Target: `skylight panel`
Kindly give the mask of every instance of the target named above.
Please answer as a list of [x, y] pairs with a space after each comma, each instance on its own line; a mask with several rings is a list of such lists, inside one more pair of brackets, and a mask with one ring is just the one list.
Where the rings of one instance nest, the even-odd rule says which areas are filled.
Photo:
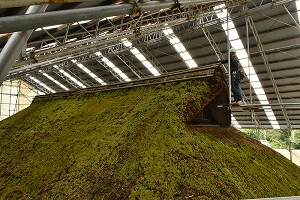
[[125, 46], [130, 48], [130, 52], [131, 50], [132, 54], [136, 56], [136, 58], [138, 58], [142, 63], [150, 72], [151, 73], [155, 76], [157, 76], [161, 75], [157, 69], [148, 61], [147, 60], [140, 52], [137, 48], [133, 47], [131, 42], [127, 39], [125, 38], [121, 40]]
[[[62, 24], [58, 24], [60, 25], [55, 25], [43, 27], [44, 30], [46, 30], [58, 28], [64, 25]], [[77, 25], [79, 23], [80, 24], [84, 24], [89, 22], [92, 20], [83, 20], [85, 21], [80, 21], [72, 24], [72, 26]], [[34, 31], [42, 31], [42, 28], [38, 28]]]
[[107, 62], [104, 61], [106, 64], [116, 72], [118, 73], [116, 69], [117, 69], [115, 65], [110, 61], [105, 61]]
[[[40, 50], [44, 50], [49, 49], [53, 47], [57, 46], [57, 42], [52, 43], [48, 44], [42, 46], [40, 49]], [[34, 49], [33, 48], [33, 50], [34, 50]]]
[[[243, 59], [239, 59], [240, 64], [243, 66], [249, 65], [248, 64], [248, 59], [244, 59], [246, 58]], [[249, 72], [249, 69], [248, 70]], [[252, 70], [252, 72], [253, 72], [253, 71]]]
[[186, 52], [181, 52], [180, 55], [182, 58], [188, 61], [192, 59], [190, 55], [191, 54], [189, 54]]
[[180, 42], [180, 40], [176, 37], [177, 38], [172, 38], [169, 40], [172, 45], [179, 44]]
[[77, 23], [80, 24], [84, 24], [90, 22], [92, 20], [83, 20], [85, 21], [81, 21], [73, 23], [72, 25], [77, 25]]
[[[120, 75], [123, 74], [120, 69], [116, 67], [112, 67], [112, 68], [116, 73]], [[127, 77], [127, 76], [126, 75], [126, 77]]]
[[114, 18], [118, 16], [109, 16], [111, 17], [107, 17], [100, 20], [101, 21], [109, 20]]
[[172, 44], [174, 48], [176, 51], [177, 52], [181, 52], [181, 49], [179, 48], [180, 47], [174, 44]]
[[132, 47], [132, 43], [127, 39], [122, 39], [123, 44], [127, 47]]
[[256, 88], [255, 93], [258, 95], [264, 96], [265, 94], [264, 90], [261, 88]]
[[41, 73], [50, 80], [65, 90], [68, 91], [69, 89], [65, 86], [56, 80], [52, 77], [46, 73], [40, 70], [39, 72]]
[[190, 68], [196, 68], [198, 66], [194, 60], [189, 60], [185, 62], [189, 65], [187, 66], [190, 66]]
[[76, 60], [70, 60], [86, 73], [102, 85], [107, 85], [106, 83], [95, 74], [92, 72], [82, 64]]
[[[226, 34], [229, 38], [230, 43], [232, 47], [237, 49], [236, 56], [237, 54], [238, 59], [242, 59], [247, 58], [248, 60], [248, 55], [243, 45], [241, 40], [239, 39], [237, 31], [231, 19], [228, 19], [228, 24], [229, 30], [227, 33], [227, 22], [222, 23], [222, 26], [225, 31]], [[248, 77], [251, 82], [252, 87], [256, 94], [261, 104], [269, 104], [269, 102], [260, 82], [255, 70], [252, 65], [251, 61], [246, 61], [248, 62], [242, 61], [244, 62], [240, 62], [245, 71], [250, 70], [251, 73], [250, 76], [247, 74]], [[264, 108], [265, 113], [267, 116], [274, 130], [275, 129], [280, 129], [280, 127], [272, 110]], [[227, 15], [227, 11], [228, 10], [224, 9], [222, 10], [217, 12], [216, 15], [221, 19], [226, 19]], [[216, 9], [224, 8], [224, 4], [222, 4], [222, 5], [214, 7]]]
[[[252, 87], [259, 88], [259, 87], [262, 87], [259, 81], [253, 82], [251, 81], [252, 83], [251, 84], [252, 84]], [[252, 79], [251, 79], [252, 80]]]
[[176, 46], [181, 50], [179, 52], [187, 53], [189, 56], [189, 52], [188, 54], [185, 48], [182, 44], [183, 43], [178, 43], [174, 45]]
[[102, 61], [106, 63], [107, 63], [111, 62], [105, 57], [103, 57], [103, 55], [99, 52], [96, 52], [95, 55], [98, 55], [96, 56], [101, 57], [102, 55]]
[[300, 21], [300, 1], [298, 0], [295, 1], [297, 10], [298, 17], [298, 21]]
[[193, 68], [197, 67], [197, 65], [195, 61], [192, 58], [188, 52], [187, 52], [185, 47], [184, 46], [176, 36], [173, 31], [170, 27], [166, 27], [163, 31], [164, 34], [168, 39], [170, 43], [174, 48], [183, 60], [188, 67], [189, 68]]
[[143, 65], [147, 67], [149, 70], [149, 68], [153, 68], [151, 63], [148, 61], [142, 61]]
[[86, 86], [80, 82], [75, 78], [68, 73], [62, 69], [61, 69], [56, 65], [53, 66], [53, 67], [58, 70], [59, 70], [59, 72], [63, 74], [71, 80], [77, 85], [81, 88], [86, 88]]
[[141, 61], [146, 61], [146, 59], [142, 54], [138, 53], [139, 54], [133, 54]]
[[[63, 25], [61, 24], [57, 25], [55, 25], [43, 27], [44, 30], [47, 30], [51, 29], [58, 28]], [[42, 31], [42, 28], [38, 28], [34, 31]]]
[[52, 89], [45, 84], [40, 81], [37, 79], [31, 76], [28, 77], [35, 82], [43, 87], [52, 93], [56, 93], [56, 91]]
[[231, 115], [231, 119], [232, 123], [235, 128], [240, 129], [242, 128], [234, 117], [235, 116]]
[[103, 56], [101, 52], [96, 52], [95, 55], [99, 57], [102, 61], [116, 73], [126, 81], [128, 82], [132, 80], [126, 75], [117, 67], [108, 59], [104, 56]]
[[[134, 48], [131, 50], [132, 54], [137, 55], [141, 54], [140, 53], [139, 50], [138, 50], [135, 48]], [[131, 47], [131, 46], [132, 45], [128, 46]], [[126, 45], [125, 44], [125, 46], [126, 46]], [[145, 60], [146, 60], [146, 59], [145, 58]]]
[[159, 76], [160, 75], [154, 67], [148, 67], [148, 70], [155, 76]]
[[67, 38], [66, 43], [74, 42], [77, 41], [77, 38], [70, 38], [72, 39], [68, 39]]

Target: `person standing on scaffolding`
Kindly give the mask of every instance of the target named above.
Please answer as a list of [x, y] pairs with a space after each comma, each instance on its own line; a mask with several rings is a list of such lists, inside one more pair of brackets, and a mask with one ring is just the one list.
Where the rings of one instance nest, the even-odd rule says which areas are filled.
[[[238, 51], [234, 48], [232, 48], [229, 50], [230, 56], [230, 64], [231, 82], [231, 90], [233, 94], [234, 100], [235, 101], [231, 104], [239, 105], [243, 105], [244, 104], [240, 87], [240, 81], [239, 66], [239, 62], [237, 57], [236, 56], [236, 51]], [[228, 63], [228, 60], [222, 60], [220, 61], [223, 65], [224, 64]]]

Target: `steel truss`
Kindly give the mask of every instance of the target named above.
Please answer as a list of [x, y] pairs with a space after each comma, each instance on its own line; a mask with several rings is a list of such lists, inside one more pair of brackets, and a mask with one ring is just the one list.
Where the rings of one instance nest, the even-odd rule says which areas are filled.
[[97, 62], [100, 64], [108, 71], [118, 80], [121, 82], [124, 82], [124, 79], [118, 74], [108, 66], [107, 65], [106, 63], [99, 58], [96, 58]]
[[24, 76], [22, 80], [31, 85], [35, 87], [37, 90], [46, 94], [51, 93], [51, 91], [45, 88], [31, 79], [30, 80], [29, 76]]
[[[258, 47], [260, 51], [261, 57], [263, 58], [264, 64], [266, 68], [268, 75], [269, 76], [273, 86], [279, 105], [284, 103], [283, 102], [279, 91], [274, 77], [271, 69], [266, 55], [264, 49], [263, 45], [261, 41], [258, 33], [255, 26], [251, 16], [247, 16], [246, 19], [251, 29], [255, 39]], [[292, 130], [292, 126], [288, 116], [287, 113], [287, 112], [284, 106], [281, 106], [282, 112], [284, 116], [288, 129], [288, 130]]]
[[[82, 40], [62, 45], [57, 44], [56, 46], [48, 49], [34, 51], [35, 58], [32, 58], [32, 53], [27, 53], [27, 56], [16, 62], [6, 78], [6, 80], [18, 77], [18, 73], [21, 76], [37, 69], [41, 69], [50, 65], [63, 63], [73, 59], [80, 59], [83, 61], [86, 59], [94, 59], [95, 57], [94, 53], [98, 51], [102, 51], [103, 55], [110, 55], [127, 50], [127, 48], [119, 41], [125, 37], [132, 41], [133, 45], [146, 46], [166, 39], [161, 30], [165, 27], [166, 21], [176, 32], [193, 31], [202, 28], [209, 41], [212, 41], [207, 31], [207, 27], [217, 25], [225, 19], [218, 19], [214, 17], [217, 10], [213, 10], [211, 6], [207, 7], [201, 6], [191, 7], [193, 6], [187, 6], [181, 11], [174, 12], [175, 10], [151, 14], [136, 18], [129, 17], [125, 15], [119, 17], [119, 21], [115, 25], [109, 20], [111, 27], [105, 28], [98, 27], [97, 29], [93, 31], [89, 31], [92, 35]], [[255, 7], [246, 12], [242, 11], [231, 16], [234, 19], [243, 16], [260, 12], [266, 9], [274, 8], [274, 3], [269, 3], [264, 5]], [[94, 36], [95, 31], [101, 32], [109, 32], [110, 34]], [[154, 66], [162, 67], [159, 63], [152, 59], [154, 62]], [[216, 48], [214, 48], [218, 55], [220, 54]], [[291, 1], [282, 1], [282, 3], [287, 3]], [[187, 21], [189, 25], [183, 26]], [[149, 26], [140, 26], [145, 24]], [[214, 43], [213, 47], [217, 47]], [[70, 38], [74, 37], [73, 34]]]
[[35, 98], [43, 98], [53, 96], [71, 96], [73, 95], [87, 93], [85, 94], [109, 90], [113, 90], [125, 88], [138, 87], [148, 85], [157, 85], [159, 84], [172, 82], [185, 80], [189, 80], [201, 78], [205, 78], [213, 76], [214, 74], [215, 69], [220, 65], [217, 64], [214, 64], [205, 66], [198, 68], [189, 69], [173, 72], [167, 73], [157, 77], [148, 77], [130, 82], [124, 82], [101, 86], [91, 87], [84, 89], [75, 90], [66, 92], [52, 93], [47, 94], [47, 95], [38, 96]]

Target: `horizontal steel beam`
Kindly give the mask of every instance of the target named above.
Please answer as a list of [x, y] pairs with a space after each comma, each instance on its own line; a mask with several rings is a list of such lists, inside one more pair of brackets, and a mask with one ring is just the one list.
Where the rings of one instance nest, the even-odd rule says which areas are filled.
[[[41, 13], [14, 16], [2, 17], [0, 19], [0, 34], [19, 31], [26, 30], [34, 29], [43, 27], [61, 24], [66, 24], [75, 22], [79, 21], [96, 19], [120, 15], [131, 14], [135, 5], [129, 4], [121, 4], [119, 5], [114, 5], [94, 7], [68, 10], [56, 11]], [[171, 8], [174, 6], [174, 0], [166, 0], [162, 2], [160, 1], [154, 1], [142, 3], [139, 4], [143, 12]], [[183, 6], [215, 2], [211, 0], [181, 0], [180, 2]]]
[[[22, 49], [27, 42], [28, 38], [29, 38], [33, 31], [34, 30], [26, 30], [24, 31], [16, 32], [12, 34], [8, 41], [3, 49], [0, 54], [0, 85], [2, 84], [16, 59], [22, 50]], [[34, 13], [43, 12], [47, 9], [48, 5], [39, 5], [35, 6], [30, 6], [26, 12], [26, 14]]]
[[97, 1], [100, 2], [97, 0], [0, 0], [0, 8], [4, 8], [21, 7], [25, 7], [33, 5], [49, 4], [60, 3], [66, 3], [83, 2]]

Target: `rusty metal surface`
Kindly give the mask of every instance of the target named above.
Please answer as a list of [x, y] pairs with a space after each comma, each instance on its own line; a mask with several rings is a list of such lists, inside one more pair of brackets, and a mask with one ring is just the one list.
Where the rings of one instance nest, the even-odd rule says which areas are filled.
[[48, 4], [63, 3], [70, 3], [79, 2], [83, 2], [98, 1], [96, 0], [0, 0], [0, 8], [5, 8], [20, 7], [24, 7], [34, 5]]

